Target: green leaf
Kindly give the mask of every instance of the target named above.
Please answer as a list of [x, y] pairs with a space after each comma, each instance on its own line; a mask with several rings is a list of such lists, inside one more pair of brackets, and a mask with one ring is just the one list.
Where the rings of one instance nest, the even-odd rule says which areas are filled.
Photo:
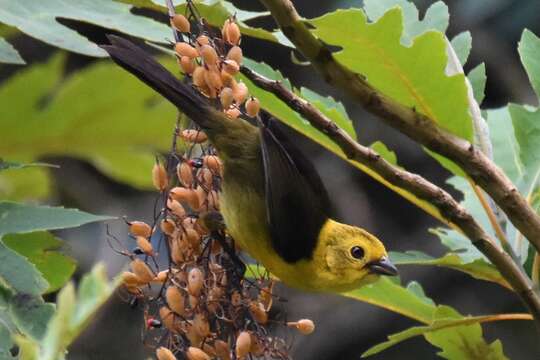
[[[274, 95], [257, 87], [250, 80], [243, 76], [240, 78], [245, 82], [249, 89], [251, 94], [259, 99], [264, 109], [270, 113], [282, 122], [302, 134], [326, 148], [385, 186], [402, 196], [436, 218], [445, 222], [437, 209], [429, 203], [418, 198], [411, 193], [399, 187], [393, 185], [384, 179], [379, 175], [367, 167], [356, 162], [348, 160], [340, 148], [330, 139], [323, 133], [313, 127], [304, 119]], [[325, 98], [311, 91], [303, 89], [299, 96], [305, 96], [306, 100], [313, 101], [313, 104], [339, 125], [345, 129], [353, 138], [356, 138], [353, 125], [341, 104], [337, 103], [331, 98]], [[283, 85], [291, 89], [290, 82], [282, 77], [280, 72], [274, 70], [264, 63], [258, 63], [252, 60], [244, 59], [244, 65], [270, 79], [282, 81]]]
[[38, 162], [34, 163], [24, 163], [16, 162], [4, 161], [4, 160], [0, 158], [0, 171], [1, 171], [9, 169], [22, 169], [30, 167], [49, 167], [58, 168], [58, 166], [53, 164], [43, 163]]
[[0, 236], [11, 233], [27, 233], [36, 231], [60, 229], [76, 227], [93, 222], [114, 219], [114, 217], [93, 215], [76, 209], [68, 209], [60, 207], [38, 206], [21, 204], [13, 202], [0, 201]]
[[408, 251], [404, 253], [394, 252], [390, 252], [390, 257], [395, 265], [425, 265], [445, 267], [460, 271], [468, 274], [477, 279], [479, 279], [494, 282], [511, 290], [511, 287], [496, 268], [490, 263], [483, 259], [476, 259], [470, 262], [465, 262], [459, 254], [453, 253], [449, 253], [444, 256], [439, 258], [435, 258], [421, 252], [415, 251]]
[[472, 37], [470, 31], [466, 31], [457, 35], [452, 39], [451, 43], [452, 47], [456, 53], [460, 62], [462, 65], [466, 64], [468, 58], [472, 47]]
[[62, 240], [47, 232], [36, 232], [27, 234], [10, 234], [3, 237], [2, 240], [6, 246], [27, 258], [30, 262], [34, 264], [49, 284], [49, 287], [46, 292], [54, 292], [63, 286], [71, 277], [75, 270], [76, 266], [75, 260], [70, 257], [64, 255], [58, 251], [62, 244]]
[[478, 105], [482, 103], [485, 97], [485, 89], [487, 80], [485, 64], [481, 63], [469, 72], [468, 76], [467, 76], [470, 82], [473, 89], [474, 97], [478, 103]]
[[[0, 143], [0, 154], [14, 162], [29, 163], [46, 156], [71, 156], [88, 161], [112, 178], [143, 189], [152, 189], [151, 170], [153, 163], [149, 161], [156, 153], [168, 151], [176, 115], [175, 108], [139, 81], [110, 62], [99, 62], [71, 75], [58, 86], [58, 82], [62, 75], [63, 57], [55, 57], [47, 63], [34, 66], [9, 79], [0, 89], [0, 108], [5, 109], [0, 128], [3, 137]], [[19, 198], [28, 198], [47, 195], [50, 186], [48, 176], [50, 170], [29, 168], [22, 171], [1, 171], [0, 176], [0, 197]], [[173, 58], [167, 58], [166, 66], [174, 66]], [[102, 85], [115, 82], [115, 87]], [[50, 99], [44, 105], [43, 99]]]
[[[416, 37], [410, 47], [403, 46], [400, 41], [404, 28], [401, 8], [394, 8], [386, 12], [376, 23], [368, 23], [364, 11], [357, 9], [340, 10], [309, 21], [315, 28], [312, 32], [323, 41], [343, 49], [334, 53], [334, 58], [350, 70], [366, 77], [370, 84], [381, 92], [402, 104], [430, 117], [441, 127], [462, 138], [472, 141], [473, 129], [464, 74], [458, 74], [448, 77], [445, 72], [447, 64], [446, 41], [444, 33], [430, 31]], [[434, 157], [454, 173], [462, 174], [457, 165], [439, 156]]]
[[422, 21], [419, 20], [419, 12], [414, 3], [406, 0], [364, 0], [364, 9], [368, 17], [374, 22], [378, 20], [390, 9], [395, 7], [399, 7], [403, 10], [404, 24], [404, 29], [401, 40], [404, 45], [410, 45], [414, 38], [430, 30], [436, 30], [445, 33], [449, 23], [449, 14], [448, 7], [441, 1], [436, 2], [429, 7]]
[[387, 161], [392, 164], [397, 165], [397, 155], [392, 151], [387, 148], [385, 144], [379, 141], [375, 142], [370, 147], [380, 155]]
[[23, 65], [25, 64], [25, 62], [15, 48], [3, 38], [0, 37], [0, 63], [16, 64]]
[[540, 38], [530, 31], [526, 29], [523, 33], [518, 48], [522, 63], [527, 71], [531, 84], [538, 97], [540, 97], [540, 62], [539, 58], [540, 50]]
[[344, 296], [356, 299], [388, 310], [405, 316], [423, 323], [428, 323], [431, 321], [435, 307], [433, 303], [429, 303], [424, 296], [418, 294], [416, 286], [412, 287], [415, 291], [402, 287], [399, 283], [393, 281], [386, 277], [381, 277], [375, 283], [363, 286], [359, 289], [349, 292], [343, 294]]
[[438, 354], [448, 359], [475, 359], [482, 360], [486, 359], [495, 360], [506, 359], [499, 340], [489, 344], [484, 341], [481, 328], [479, 323], [491, 320], [498, 315], [490, 316], [463, 317], [452, 308], [445, 306], [438, 306], [434, 316], [434, 320], [429, 326], [423, 326], [413, 327], [401, 332], [388, 336], [388, 341], [379, 344], [374, 346], [362, 354], [362, 357], [371, 356], [389, 348], [401, 342], [416, 336], [422, 335], [432, 344], [439, 347], [444, 350]]
[[105, 267], [101, 264], [97, 264], [91, 272], [82, 278], [77, 294], [73, 285], [71, 282], [58, 294], [57, 310], [48, 327], [46, 335], [40, 345], [41, 349], [41, 353], [40, 360], [56, 360], [64, 356], [65, 351], [69, 345], [89, 324], [99, 309], [112, 295], [117, 284], [108, 282]]
[[13, 342], [11, 338], [11, 333], [10, 331], [1, 320], [0, 323], [0, 360], [7, 360], [16, 359], [11, 354], [10, 350], [13, 346]]
[[41, 340], [45, 334], [49, 320], [51, 319], [55, 311], [55, 305], [50, 303], [45, 303], [41, 296], [34, 296], [26, 294], [16, 294], [11, 301], [9, 310], [12, 318], [19, 331], [35, 340]]
[[0, 284], [8, 287], [11, 289], [21, 293], [33, 295], [40, 295], [48, 288], [48, 284], [36, 267], [25, 258], [7, 247], [0, 240]]

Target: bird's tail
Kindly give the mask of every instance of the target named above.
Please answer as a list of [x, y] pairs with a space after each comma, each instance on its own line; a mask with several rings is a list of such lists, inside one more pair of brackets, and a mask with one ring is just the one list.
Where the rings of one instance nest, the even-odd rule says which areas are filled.
[[221, 127], [216, 122], [215, 111], [209, 104], [207, 100], [200, 95], [195, 89], [179, 80], [165, 68], [140, 48], [128, 40], [122, 38], [114, 35], [109, 35], [108, 38], [111, 44], [101, 46], [117, 64], [138, 78], [166, 98], [180, 110], [205, 130], [210, 130], [216, 127]]

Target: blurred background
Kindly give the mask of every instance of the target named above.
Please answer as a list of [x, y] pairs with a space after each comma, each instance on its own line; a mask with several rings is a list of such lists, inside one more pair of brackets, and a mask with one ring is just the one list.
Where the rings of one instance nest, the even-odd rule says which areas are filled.
[[[447, 0], [451, 16], [448, 38], [469, 29], [473, 38], [473, 48], [465, 71], [484, 61], [487, 66], [488, 84], [483, 108], [496, 108], [510, 101], [533, 103], [533, 94], [516, 52], [517, 43], [525, 27], [540, 35], [540, 2], [536, 0]], [[436, 256], [444, 253], [439, 240], [428, 232], [428, 228], [439, 225], [433, 219], [395, 194], [320, 147], [291, 131], [290, 135], [314, 161], [326, 184], [338, 214], [342, 220], [365, 227], [382, 239], [390, 250], [403, 251], [414, 249]], [[292, 351], [293, 359], [354, 359], [372, 345], [385, 340], [386, 336], [414, 325], [413, 321], [382, 309], [333, 295], [305, 294], [281, 286], [278, 293], [289, 301], [279, 305], [279, 310], [287, 313], [290, 318], [310, 318], [316, 321], [317, 331], [309, 337], [294, 337]], [[412, 142], [350, 102], [347, 97], [330, 89], [310, 67], [294, 65], [291, 61], [290, 49], [244, 36], [243, 43], [244, 53], [279, 70], [297, 86], [305, 86], [343, 101], [355, 126], [360, 142], [367, 145], [380, 140], [397, 153], [399, 163], [411, 171], [419, 173], [459, 197], [453, 189], [445, 184], [449, 174]], [[75, 207], [98, 214], [125, 215], [130, 219], [151, 220], [156, 193], [139, 191], [106, 178], [87, 162], [64, 158], [43, 159], [62, 166], [54, 172], [54, 195], [47, 203]], [[437, 302], [451, 305], [464, 314], [487, 314], [501, 312], [518, 312], [524, 310], [518, 299], [509, 292], [493, 284], [475, 280], [462, 273], [440, 268], [403, 266], [400, 270], [403, 284], [414, 279], [421, 283], [427, 295]], [[150, 353], [141, 342], [142, 314], [116, 297], [96, 317], [92, 325], [71, 348], [68, 359], [146, 359]], [[104, 226], [92, 225], [60, 234], [68, 241], [66, 251], [77, 259], [79, 265], [76, 277], [85, 272], [96, 262], [105, 261], [112, 277], [123, 268], [125, 259], [114, 254], [106, 244]], [[506, 354], [513, 359], [539, 359], [540, 348], [531, 322], [499, 322], [483, 326], [487, 341], [501, 338]], [[376, 355], [371, 359], [436, 359], [436, 350], [420, 336]], [[46, 61], [59, 50], [19, 33], [10, 40], [30, 65]], [[294, 0], [299, 13], [308, 18], [318, 16], [334, 9], [361, 5], [361, 1]], [[104, 29], [79, 22], [59, 20], [97, 43], [105, 43]], [[68, 53], [65, 72], [71, 73], [99, 60]], [[0, 65], [0, 83], [5, 81], [25, 67]], [[258, 1], [233, 1], [240, 9], [263, 10]], [[263, 18], [250, 22], [256, 26], [275, 27], [271, 18]], [[112, 232], [125, 236], [124, 224], [120, 221], [111, 224]], [[422, 12], [435, 1], [414, 1]]]

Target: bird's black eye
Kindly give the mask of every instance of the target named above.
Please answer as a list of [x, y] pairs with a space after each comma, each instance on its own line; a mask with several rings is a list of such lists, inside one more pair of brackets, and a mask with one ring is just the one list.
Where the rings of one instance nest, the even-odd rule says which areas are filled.
[[363, 248], [359, 246], [354, 246], [351, 250], [351, 254], [354, 258], [358, 259], [362, 259], [363, 258], [365, 253]]

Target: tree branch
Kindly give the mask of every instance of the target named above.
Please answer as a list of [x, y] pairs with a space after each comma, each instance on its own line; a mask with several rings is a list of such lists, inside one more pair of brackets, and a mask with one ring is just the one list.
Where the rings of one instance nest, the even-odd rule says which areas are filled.
[[260, 0], [272, 14], [282, 31], [303, 55], [308, 59], [330, 84], [340, 89], [363, 105], [366, 110], [378, 116], [388, 124], [424, 146], [454, 161], [499, 205], [514, 225], [540, 253], [540, 218], [519, 192], [515, 186], [501, 170], [484, 154], [471, 143], [440, 128], [431, 118], [401, 104], [376, 90], [361, 76], [351, 71], [337, 62], [330, 51], [312, 34], [303, 22], [290, 0]]
[[260, 87], [273, 93], [293, 109], [299, 113], [315, 127], [326, 134], [339, 146], [349, 159], [356, 161], [370, 168], [392, 184], [404, 188], [418, 197], [429, 202], [435, 206], [447, 220], [470, 239], [473, 245], [487, 257], [497, 268], [527, 306], [540, 328], [540, 298], [533, 288], [533, 284], [528, 277], [507, 253], [503, 251], [466, 210], [448, 193], [419, 175], [404, 170], [388, 162], [372, 149], [361, 145], [330, 119], [304, 99], [299, 97], [281, 84], [281, 82], [268, 79], [245, 67], [241, 67], [242, 73]]

